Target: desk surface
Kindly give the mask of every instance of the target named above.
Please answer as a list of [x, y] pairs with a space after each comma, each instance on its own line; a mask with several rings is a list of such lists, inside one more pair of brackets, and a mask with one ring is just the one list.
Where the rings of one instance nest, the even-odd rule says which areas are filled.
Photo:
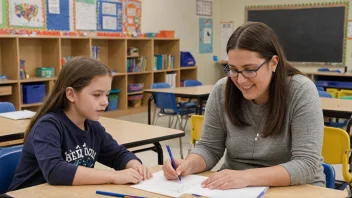
[[335, 111], [344, 112], [350, 112], [352, 115], [352, 100], [347, 100], [331, 98], [320, 98], [321, 106], [323, 110]]
[[212, 90], [214, 85], [201, 85], [203, 86], [185, 87], [170, 88], [154, 89], [147, 89], [143, 90], [144, 92], [149, 93], [172, 93], [176, 95], [181, 95], [198, 96], [202, 96], [209, 95]]
[[[123, 145], [128, 148], [141, 145], [153, 143], [165, 140], [184, 136], [184, 132], [180, 130], [173, 129], [156, 126], [125, 121], [109, 118], [101, 117], [99, 121], [106, 130], [118, 143]], [[13, 120], [0, 117], [0, 136], [3, 136], [17, 134], [22, 134], [27, 126], [30, 120]]]
[[[51, 186], [47, 184], [44, 184], [36, 186], [7, 193], [7, 195], [20, 198], [24, 197], [28, 198], [45, 197], [51, 198], [56, 197], [60, 198], [63, 197], [75, 197], [98, 198], [104, 197], [95, 193], [96, 190], [100, 190], [134, 195], [137, 196], [143, 196], [157, 198], [164, 197], [166, 196], [159, 195], [152, 193], [128, 187], [130, 185], [98, 185], [76, 186]], [[280, 198], [285, 197], [285, 198], [308, 197], [331, 198], [331, 197], [338, 198], [344, 198], [348, 195], [345, 191], [341, 191], [335, 190], [309, 185], [299, 185], [301, 186], [279, 187], [272, 187], [264, 194], [263, 198]], [[155, 166], [157, 167], [152, 167], [152, 171], [155, 172], [161, 170], [161, 166]], [[200, 175], [208, 176], [212, 174], [212, 172], [205, 172]], [[181, 197], [186, 197], [195, 198], [190, 195], [184, 195]]]
[[352, 72], [341, 73], [333, 72], [305, 72], [306, 75], [312, 75], [327, 76], [331, 76], [346, 77], [352, 77]]

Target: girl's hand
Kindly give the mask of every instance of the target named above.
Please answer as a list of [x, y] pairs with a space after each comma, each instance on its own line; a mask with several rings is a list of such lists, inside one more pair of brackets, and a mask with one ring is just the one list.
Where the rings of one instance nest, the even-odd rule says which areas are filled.
[[112, 179], [112, 183], [115, 184], [122, 184], [135, 183], [133, 184], [139, 183], [141, 182], [143, 178], [142, 177], [135, 169], [131, 168], [127, 169], [126, 169], [119, 171], [111, 171], [113, 172]]

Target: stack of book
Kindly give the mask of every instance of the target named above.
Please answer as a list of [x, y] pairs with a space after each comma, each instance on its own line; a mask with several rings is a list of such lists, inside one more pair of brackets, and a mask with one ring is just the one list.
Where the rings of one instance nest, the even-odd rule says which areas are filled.
[[172, 69], [174, 69], [174, 56], [173, 56], [169, 54], [159, 54], [154, 56], [154, 70]]
[[146, 70], [146, 57], [140, 56], [142, 57], [128, 58], [127, 61], [127, 72], [145, 72]]

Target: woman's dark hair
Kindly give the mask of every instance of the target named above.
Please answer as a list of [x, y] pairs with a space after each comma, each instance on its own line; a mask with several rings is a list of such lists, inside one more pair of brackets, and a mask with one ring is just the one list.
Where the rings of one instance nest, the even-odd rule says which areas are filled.
[[[281, 129], [284, 118], [285, 120], [286, 102], [288, 92], [286, 87], [288, 76], [292, 76], [296, 74], [302, 74], [301, 72], [288, 63], [283, 50], [275, 33], [270, 27], [263, 23], [257, 22], [249, 22], [236, 29], [229, 39], [227, 45], [227, 53], [231, 50], [236, 49], [249, 50], [247, 51], [257, 52], [264, 60], [270, 60], [275, 54], [280, 58], [276, 70], [275, 75], [272, 79], [269, 88], [269, 96], [268, 107], [269, 111], [267, 117], [265, 125], [261, 133], [263, 137], [274, 135], [279, 133]], [[225, 110], [232, 123], [237, 126], [246, 126], [250, 125], [246, 122], [243, 110], [241, 106], [243, 104], [244, 98], [241, 92], [228, 76], [225, 93]]]
[[66, 94], [66, 88], [71, 87], [77, 92], [81, 91], [84, 87], [88, 86], [91, 81], [94, 77], [107, 75], [112, 76], [111, 72], [107, 66], [97, 60], [85, 57], [74, 57], [65, 64], [58, 77], [52, 90], [46, 98], [44, 102], [40, 107], [35, 115], [31, 120], [25, 132], [24, 139], [26, 140], [29, 134], [31, 129], [36, 122], [40, 118], [44, 115], [50, 112], [54, 112], [66, 109], [69, 103]]

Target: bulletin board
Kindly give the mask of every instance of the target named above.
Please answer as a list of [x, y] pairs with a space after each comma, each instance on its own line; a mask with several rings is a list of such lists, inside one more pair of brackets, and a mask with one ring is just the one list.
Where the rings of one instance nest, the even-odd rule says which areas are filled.
[[59, 35], [62, 33], [72, 35], [88, 33], [94, 35], [94, 32], [117, 32], [134, 33], [141, 33], [141, 2], [138, 0], [0, 0], [0, 34], [20, 34]]
[[199, 18], [199, 53], [203, 54], [208, 53], [212, 53], [213, 51], [213, 19], [211, 18]]
[[49, 30], [54, 30], [69, 31], [70, 29], [70, 25], [69, 23], [70, 19], [70, 15], [69, 11], [70, 9], [69, 0], [46, 0], [46, 4], [47, 28]]
[[75, 3], [76, 3], [74, 7], [75, 7], [74, 12], [75, 10], [75, 29], [78, 30], [95, 30], [97, 29], [97, 25], [96, 0], [76, 0]]
[[97, 2], [98, 10], [98, 30], [105, 31], [122, 32], [123, 28], [123, 6], [121, 2], [114, 2], [105, 0], [101, 0]]
[[13, 27], [17, 27], [38, 28], [42, 29], [46, 27], [45, 17], [46, 19], [45, 6], [45, 1], [43, 0], [8, 0], [8, 9], [9, 21], [9, 25]]
[[124, 32], [132, 32], [141, 33], [141, 2], [137, 0], [126, 0], [125, 7], [125, 15], [124, 28]]

